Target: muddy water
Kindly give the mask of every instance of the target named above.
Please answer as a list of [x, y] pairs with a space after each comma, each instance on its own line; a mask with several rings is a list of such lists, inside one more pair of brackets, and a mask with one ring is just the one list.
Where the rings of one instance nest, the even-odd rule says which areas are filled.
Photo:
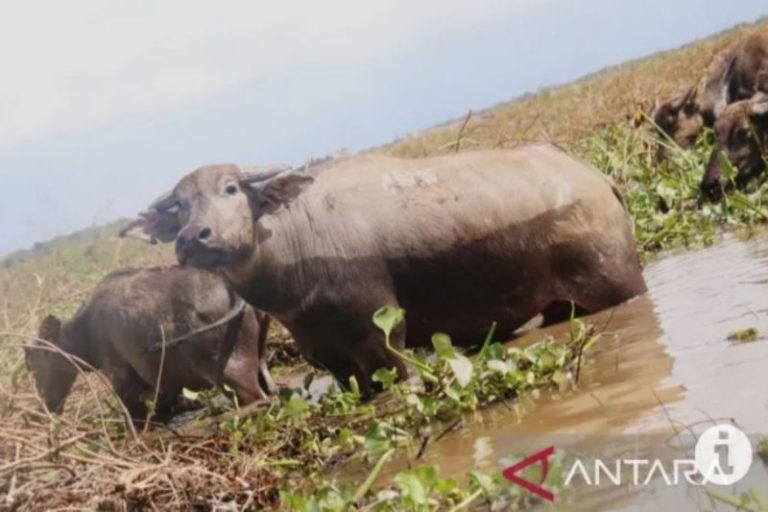
[[[648, 294], [618, 308], [591, 317], [587, 320], [605, 333], [583, 370], [578, 391], [565, 396], [543, 396], [517, 410], [497, 405], [478, 414], [462, 428], [429, 445], [420, 463], [438, 464], [442, 473], [459, 478], [471, 468], [499, 468], [551, 445], [580, 455], [630, 457], [636, 453], [667, 452], [659, 457], [691, 457], [694, 437], [715, 420], [731, 421], [748, 433], [768, 433], [768, 340], [763, 338], [768, 332], [768, 233], [746, 242], [730, 238], [711, 248], [666, 256], [646, 268]], [[684, 486], [667, 486], [655, 481], [647, 487], [629, 489], [616, 487], [586, 488], [566, 505], [556, 500], [556, 510], [698, 510], [714, 508], [701, 491]], [[768, 494], [768, 473], [758, 464], [737, 490], [753, 486]], [[726, 339], [735, 330], [755, 327], [762, 337], [751, 343], [735, 344]], [[563, 335], [564, 325], [545, 330], [555, 335]], [[409, 462], [402, 459], [388, 470], [395, 471]], [[535, 338], [542, 333], [537, 330], [525, 336]]]

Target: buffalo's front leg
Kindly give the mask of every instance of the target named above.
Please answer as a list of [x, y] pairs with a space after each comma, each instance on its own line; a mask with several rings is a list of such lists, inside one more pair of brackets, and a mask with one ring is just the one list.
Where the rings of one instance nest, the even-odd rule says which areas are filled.
[[263, 346], [268, 325], [261, 325], [254, 312], [250, 309], [244, 315], [238, 329], [234, 334], [235, 342], [231, 352], [222, 371], [223, 377], [223, 382], [232, 388], [236, 394], [240, 405], [244, 405], [265, 400], [269, 391], [262, 389], [261, 382]]
[[110, 375], [115, 393], [124, 404], [133, 421], [142, 425], [148, 415], [148, 409], [144, 401], [149, 395], [152, 389], [131, 367], [126, 364], [124, 365], [117, 365], [106, 369], [106, 373]]
[[[348, 387], [350, 377], [355, 377], [363, 395], [368, 397], [378, 390], [376, 383], [372, 382], [372, 376], [379, 368], [396, 369], [400, 378], [407, 377], [407, 369], [401, 358], [386, 348], [384, 334], [372, 323], [372, 315], [378, 306], [365, 307], [362, 303], [342, 305], [334, 304], [317, 305], [301, 314], [295, 321], [288, 325], [302, 354], [310, 363], [330, 371], [341, 385]], [[391, 334], [391, 345], [402, 350], [405, 338], [405, 326], [402, 325]], [[378, 305], [391, 304], [394, 301], [383, 301]]]

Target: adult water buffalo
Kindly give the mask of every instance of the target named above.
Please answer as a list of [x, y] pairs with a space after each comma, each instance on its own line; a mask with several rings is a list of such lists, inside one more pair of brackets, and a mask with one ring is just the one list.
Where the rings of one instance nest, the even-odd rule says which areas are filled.
[[732, 183], [723, 180], [722, 171], [722, 158], [726, 157], [736, 169], [735, 186], [742, 188], [765, 171], [766, 167], [765, 156], [768, 152], [768, 95], [760, 93], [750, 99], [732, 103], [722, 112], [715, 125], [715, 144], [704, 175], [700, 187], [703, 196], [711, 200], [720, 200]]
[[160, 241], [176, 240], [176, 254], [180, 263], [221, 270], [247, 302], [270, 313], [288, 328], [306, 359], [330, 370], [342, 383], [355, 375], [363, 390], [369, 391], [370, 377], [379, 367], [397, 368], [400, 376], [406, 375], [402, 362], [385, 348], [383, 337], [370, 320], [373, 312], [382, 305], [400, 305], [408, 312], [407, 327], [393, 334], [393, 342], [400, 346], [426, 345], [435, 331], [447, 332], [457, 344], [478, 344], [493, 321], [498, 321], [498, 333], [504, 338], [540, 312], [548, 323], [562, 319], [570, 312], [569, 301], [590, 312], [618, 304], [646, 290], [636, 252], [630, 220], [618, 193], [600, 172], [551, 145], [532, 145], [512, 150], [470, 152], [413, 161], [372, 154], [343, 158], [302, 171], [270, 169], [248, 172], [235, 165], [205, 166], [185, 176], [174, 189], [124, 230], [123, 234], [141, 234]]
[[[659, 130], [674, 140], [680, 147], [685, 148], [692, 145], [704, 127], [712, 127], [719, 114], [730, 103], [749, 98], [768, 83], [768, 30], [762, 30], [734, 43], [715, 56], [698, 84], [676, 98], [656, 107], [653, 114], [654, 121]], [[658, 156], [663, 157], [665, 150], [661, 145]]]
[[[152, 398], [160, 374], [158, 415], [162, 416], [168, 412], [184, 388], [201, 389], [228, 384], [236, 393], [241, 405], [261, 399], [273, 385], [263, 357], [268, 325], [265, 314], [255, 311], [231, 290], [222, 278], [209, 272], [192, 268], [166, 267], [162, 268], [119, 270], [107, 276], [96, 288], [92, 295], [71, 320], [63, 324], [54, 316], [47, 316], [40, 325], [39, 337], [52, 343], [68, 354], [76, 356], [109, 376], [116, 392], [134, 419], [143, 420], [147, 415], [145, 400]], [[45, 348], [39, 343], [25, 349], [26, 363], [35, 378], [38, 390], [50, 410], [60, 412], [78, 373], [78, 368], [62, 354]], [[161, 375], [160, 370], [163, 353], [161, 344], [165, 342], [165, 356]]]

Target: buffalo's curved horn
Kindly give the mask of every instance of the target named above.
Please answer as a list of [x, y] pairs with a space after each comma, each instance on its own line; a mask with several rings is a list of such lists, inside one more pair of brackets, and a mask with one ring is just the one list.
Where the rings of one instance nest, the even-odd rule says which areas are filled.
[[177, 203], [174, 193], [172, 191], [164, 194], [152, 202], [149, 207], [150, 210], [160, 211], [164, 211], [169, 209]]
[[271, 179], [280, 174], [293, 168], [286, 164], [267, 164], [269, 165], [253, 166], [240, 166], [239, 171], [241, 175], [240, 182], [249, 184], [254, 183], [264, 182]]

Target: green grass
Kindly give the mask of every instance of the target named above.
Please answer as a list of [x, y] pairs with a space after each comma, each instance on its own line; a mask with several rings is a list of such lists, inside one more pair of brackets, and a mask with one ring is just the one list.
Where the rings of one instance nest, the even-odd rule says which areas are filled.
[[745, 328], [747, 329], [738, 330], [730, 333], [727, 339], [732, 342], [736, 344], [750, 343], [759, 340], [759, 334], [756, 328], [752, 328]]
[[757, 452], [766, 465], [768, 465], [768, 436], [763, 436], [758, 443], [758, 447]]

